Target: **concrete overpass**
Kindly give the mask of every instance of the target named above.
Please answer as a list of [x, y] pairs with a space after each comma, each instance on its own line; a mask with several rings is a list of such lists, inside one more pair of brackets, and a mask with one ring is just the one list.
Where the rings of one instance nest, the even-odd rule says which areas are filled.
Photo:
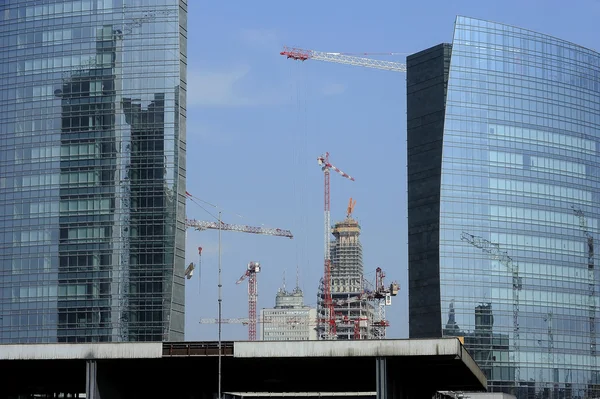
[[[440, 339], [361, 341], [336, 341], [222, 342], [222, 391], [234, 396], [259, 397], [264, 393], [296, 393], [300, 396], [318, 395], [327, 397], [376, 395], [378, 399], [429, 398], [437, 391], [485, 391], [487, 382], [484, 375], [457, 338]], [[90, 399], [167, 398], [213, 399], [217, 391], [218, 347], [216, 342], [168, 342], [161, 343], [32, 344], [18, 345], [0, 345], [0, 399], [13, 398], [17, 395], [38, 394], [53, 395], [57, 393], [85, 394]]]

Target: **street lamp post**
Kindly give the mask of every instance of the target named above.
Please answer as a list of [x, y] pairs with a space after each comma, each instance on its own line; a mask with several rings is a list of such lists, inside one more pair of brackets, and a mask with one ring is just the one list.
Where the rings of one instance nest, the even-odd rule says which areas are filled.
[[222, 372], [222, 344], [221, 340], [222, 324], [222, 292], [221, 269], [221, 224], [221, 211], [219, 211], [218, 218], [219, 224], [218, 247], [218, 394], [217, 399], [222, 399], [222, 390], [221, 386]]

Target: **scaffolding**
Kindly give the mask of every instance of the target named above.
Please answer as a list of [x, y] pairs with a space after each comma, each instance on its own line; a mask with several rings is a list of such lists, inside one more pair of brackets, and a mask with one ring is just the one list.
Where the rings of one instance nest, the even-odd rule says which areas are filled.
[[[363, 279], [362, 246], [360, 242], [360, 226], [356, 220], [349, 216], [344, 220], [336, 223], [332, 231], [334, 238], [331, 242], [331, 250], [330, 255], [332, 267], [331, 272], [331, 292], [336, 322], [336, 339], [342, 340], [363, 339], [373, 339], [373, 324], [375, 313], [375, 307], [372, 301], [365, 300], [363, 293], [372, 291], [372, 287]], [[318, 318], [323, 320], [326, 316], [324, 298], [323, 281], [321, 280], [318, 297]], [[324, 333], [324, 329], [320, 326], [319, 331], [320, 338]]]

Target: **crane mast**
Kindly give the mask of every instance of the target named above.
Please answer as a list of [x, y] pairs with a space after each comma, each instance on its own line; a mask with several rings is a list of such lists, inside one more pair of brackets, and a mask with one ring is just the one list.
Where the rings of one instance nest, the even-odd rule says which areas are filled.
[[324, 339], [335, 339], [336, 335], [336, 326], [334, 305], [332, 300], [331, 285], [331, 274], [330, 243], [331, 232], [330, 211], [330, 169], [334, 170], [343, 177], [348, 179], [354, 182], [355, 179], [331, 164], [329, 161], [329, 153], [328, 152], [317, 158], [318, 163], [324, 173], [324, 265], [323, 290], [324, 314]]
[[595, 277], [594, 250], [594, 239], [587, 226], [587, 219], [581, 209], [572, 205], [571, 207], [578, 218], [580, 227], [586, 239], [587, 245], [587, 258], [588, 280], [588, 301], [589, 311], [588, 318], [590, 334], [590, 354], [592, 357], [594, 368], [596, 365], [596, 330], [595, 326], [596, 322], [595, 287], [596, 282]]
[[483, 237], [475, 236], [464, 231], [461, 235], [461, 240], [465, 241], [486, 253], [496, 260], [500, 262], [512, 275], [513, 317], [513, 344], [515, 360], [515, 388], [520, 380], [519, 347], [520, 332], [519, 329], [519, 293], [522, 288], [522, 279], [519, 274], [518, 264], [512, 260], [506, 251], [501, 250], [499, 244], [491, 242]]
[[256, 341], [257, 321], [257, 314], [256, 309], [258, 293], [257, 273], [259, 273], [261, 269], [260, 263], [252, 261], [248, 263], [246, 272], [239, 278], [236, 284], [240, 284], [248, 277], [248, 308], [249, 306], [248, 317], [249, 322], [248, 327], [249, 341]]

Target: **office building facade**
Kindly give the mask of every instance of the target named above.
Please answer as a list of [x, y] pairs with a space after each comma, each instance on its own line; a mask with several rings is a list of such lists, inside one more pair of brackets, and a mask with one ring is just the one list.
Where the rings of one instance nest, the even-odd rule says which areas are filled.
[[490, 390], [512, 393], [519, 397], [600, 397], [597, 352], [599, 278], [596, 246], [600, 211], [600, 53], [555, 38], [516, 27], [458, 16], [452, 44], [442, 44], [407, 57], [409, 296], [410, 338], [460, 335], [487, 377]]
[[298, 285], [291, 291], [286, 291], [285, 286], [277, 291], [274, 308], [265, 308], [261, 310], [261, 340], [266, 341], [290, 341], [313, 340], [317, 340], [317, 325], [316, 321], [317, 317], [317, 312], [315, 308], [304, 305], [304, 299], [303, 292]]
[[36, 1], [6, 0], [0, 6], [0, 174], [0, 343], [157, 341], [184, 339], [185, 166], [186, 30], [186, 0], [60, 0]]

